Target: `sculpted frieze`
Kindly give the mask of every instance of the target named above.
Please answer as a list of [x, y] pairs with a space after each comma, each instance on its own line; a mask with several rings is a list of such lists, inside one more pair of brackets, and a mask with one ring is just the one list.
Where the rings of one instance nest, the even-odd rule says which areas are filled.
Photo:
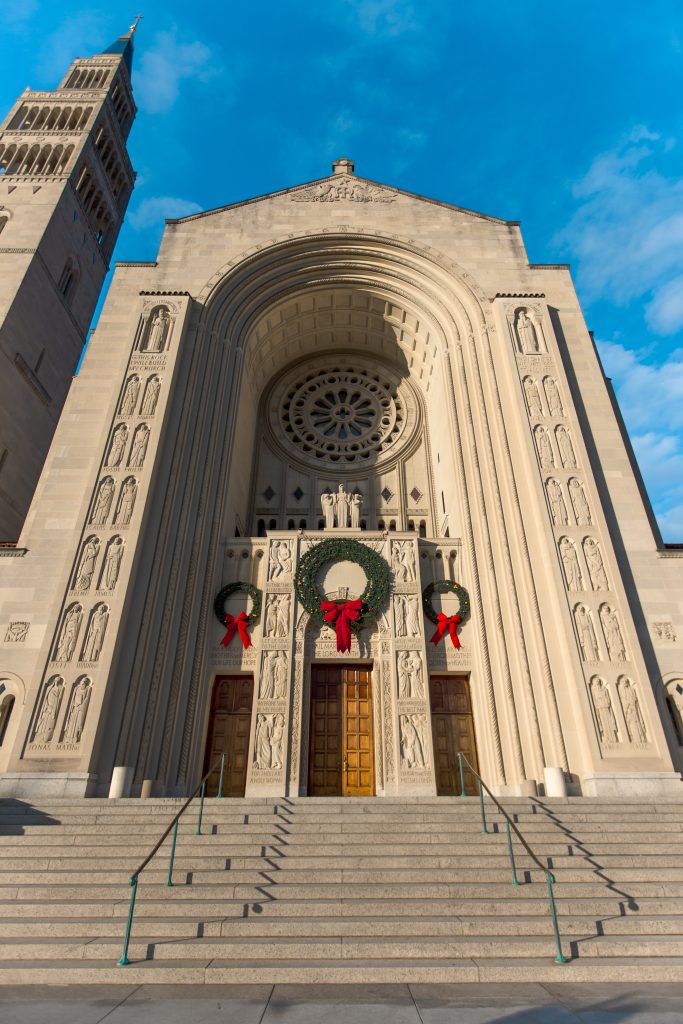
[[299, 190], [291, 194], [291, 199], [296, 202], [334, 202], [347, 201], [364, 203], [369, 202], [390, 203], [395, 201], [397, 193], [386, 189], [367, 185], [351, 178], [344, 177], [337, 181], [322, 182], [309, 188]]

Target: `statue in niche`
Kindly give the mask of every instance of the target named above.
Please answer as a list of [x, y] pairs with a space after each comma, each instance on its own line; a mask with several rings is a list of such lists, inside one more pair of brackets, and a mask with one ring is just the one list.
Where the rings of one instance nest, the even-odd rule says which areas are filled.
[[575, 547], [572, 541], [568, 537], [563, 537], [560, 543], [560, 549], [561, 555], [567, 587], [569, 591], [580, 591], [584, 589], [582, 575]]
[[40, 712], [33, 735], [33, 742], [47, 743], [52, 739], [55, 729], [58, 715], [64, 692], [64, 679], [60, 676], [55, 676], [47, 683]]
[[614, 743], [618, 741], [618, 731], [609, 690], [604, 680], [597, 678], [591, 681], [591, 694], [601, 740], [606, 743]]
[[114, 518], [114, 523], [118, 525], [128, 525], [131, 519], [135, 502], [137, 487], [137, 482], [134, 477], [129, 477], [122, 485], [117, 508]]
[[265, 700], [270, 700], [275, 698], [275, 680], [276, 660], [278, 652], [270, 651], [263, 654], [261, 677], [259, 691], [259, 698]]
[[265, 635], [270, 638], [275, 637], [277, 633], [277, 618], [278, 596], [274, 595], [269, 597], [266, 608]]
[[255, 732], [254, 751], [254, 767], [263, 770], [282, 767], [284, 728], [284, 716], [280, 714], [274, 715], [258, 714]]
[[271, 752], [271, 768], [281, 768], [283, 765], [283, 747], [285, 724], [285, 720], [283, 714], [277, 714], [274, 718], [270, 740]]
[[594, 590], [608, 590], [609, 586], [598, 541], [591, 537], [587, 537], [583, 543], [583, 547], [588, 569], [592, 584]]
[[100, 589], [113, 590], [117, 582], [123, 553], [124, 545], [121, 537], [117, 536], [112, 538], [107, 547], [104, 560], [103, 567], [100, 577]]
[[524, 377], [524, 388], [528, 411], [530, 416], [535, 417], [542, 417], [543, 411], [541, 401], [536, 381], [529, 377]]
[[402, 767], [410, 769], [416, 768], [424, 769], [427, 763], [425, 742], [426, 736], [426, 716], [418, 714], [404, 714], [399, 716], [400, 730]]
[[119, 424], [116, 428], [113, 433], [109, 450], [106, 461], [107, 467], [115, 468], [121, 464], [128, 435], [128, 430], [125, 424]]
[[406, 596], [403, 599], [406, 604], [406, 616], [407, 632], [409, 636], [418, 636], [420, 632], [418, 601], [417, 597]]
[[647, 742], [647, 734], [644, 721], [640, 707], [635, 684], [632, 680], [622, 677], [618, 683], [618, 690], [622, 708], [629, 736], [630, 742]]
[[145, 457], [150, 433], [149, 429], [145, 424], [141, 424], [135, 432], [128, 460], [128, 467], [138, 469], [142, 468]]
[[406, 619], [407, 611], [405, 600], [402, 596], [397, 596], [394, 601], [395, 619], [395, 631], [397, 637], [405, 637], [407, 634], [407, 623]]
[[422, 662], [417, 652], [404, 651], [399, 654], [398, 659], [399, 699], [424, 699], [424, 686], [422, 674]]
[[274, 663], [274, 699], [279, 700], [285, 699], [287, 690], [287, 678], [288, 674], [287, 663], [287, 657], [284, 651], [278, 651]]
[[274, 542], [271, 547], [270, 570], [270, 579], [275, 580], [292, 573], [292, 560], [290, 546], [287, 541], [282, 541], [278, 542]]
[[546, 488], [550, 505], [553, 522], [555, 526], [564, 526], [568, 525], [568, 513], [560, 485], [557, 480], [550, 478], [546, 484]]
[[350, 521], [352, 529], [360, 529], [361, 511], [363, 498], [361, 494], [356, 492], [350, 495]]
[[74, 604], [66, 611], [55, 652], [55, 660], [60, 661], [70, 661], [75, 653], [77, 641], [81, 626], [83, 611], [81, 604]]
[[517, 313], [515, 326], [519, 347], [521, 352], [531, 354], [541, 352], [536, 329], [525, 308], [521, 308]]
[[156, 311], [151, 321], [145, 350], [151, 352], [163, 352], [165, 348], [170, 322], [170, 318], [167, 310], [162, 307]]
[[563, 408], [556, 382], [551, 376], [544, 379], [544, 388], [549, 410], [551, 416], [560, 416], [564, 415]]
[[585, 662], [595, 662], [600, 660], [600, 652], [591, 613], [584, 605], [578, 605], [575, 610], [575, 619], [582, 656]]
[[85, 592], [89, 590], [95, 570], [96, 562], [100, 548], [100, 542], [98, 537], [91, 536], [84, 542], [79, 563], [75, 575], [75, 589]]
[[541, 467], [546, 468], [553, 468], [555, 464], [551, 444], [547, 433], [544, 428], [539, 426], [534, 431], [539, 458]]
[[574, 468], [576, 465], [575, 455], [571, 439], [567, 430], [562, 424], [556, 428], [556, 437], [562, 463], [564, 468]]
[[325, 522], [325, 529], [348, 528], [360, 529], [361, 514], [363, 498], [362, 494], [355, 492], [349, 495], [344, 484], [340, 482], [337, 493], [326, 491], [320, 496], [322, 512]]
[[139, 393], [140, 385], [140, 381], [138, 375], [133, 375], [128, 378], [121, 401], [119, 412], [122, 415], [132, 415], [135, 410]]
[[160, 390], [160, 381], [158, 376], [153, 375], [148, 378], [146, 385], [140, 410], [140, 416], [153, 416], [155, 412]]
[[415, 569], [412, 548], [412, 543], [408, 541], [401, 542], [396, 540], [392, 545], [392, 568], [395, 576], [396, 582], [414, 582], [415, 578]]
[[94, 525], [105, 525], [111, 508], [114, 492], [114, 480], [110, 477], [105, 477], [101, 482], [99, 486], [90, 519], [90, 523]]
[[81, 660], [94, 662], [98, 660], [100, 655], [107, 626], [109, 614], [108, 607], [104, 604], [98, 604], [93, 611], [91, 615], [86, 636], [81, 654]]
[[280, 596], [277, 603], [276, 612], [276, 636], [281, 637], [287, 637], [289, 632], [291, 601], [290, 595], [286, 594]]
[[331, 493], [326, 491], [321, 496], [321, 501], [322, 511], [325, 522], [325, 529], [333, 529], [335, 525], [335, 511], [336, 501], [335, 496]]
[[577, 524], [586, 526], [592, 524], [590, 511], [583, 487], [577, 478], [573, 478], [568, 484], [570, 496]]
[[350, 496], [347, 492], [344, 484], [340, 483], [336, 497], [336, 514], [337, 526], [341, 528], [347, 528], [349, 525]]
[[410, 699], [412, 695], [412, 688], [409, 663], [409, 652], [405, 651], [398, 654], [398, 695], [399, 699]]
[[627, 660], [623, 638], [616, 612], [608, 605], [603, 605], [600, 609], [600, 617], [605, 635], [605, 639], [610, 659], [613, 661], [623, 661]]
[[74, 687], [61, 738], [61, 742], [78, 743], [81, 739], [91, 693], [91, 680], [87, 677], [83, 677]]

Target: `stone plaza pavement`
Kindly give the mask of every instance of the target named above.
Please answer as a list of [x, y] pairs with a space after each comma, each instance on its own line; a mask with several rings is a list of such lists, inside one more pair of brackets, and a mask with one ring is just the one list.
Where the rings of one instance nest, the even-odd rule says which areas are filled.
[[352, 1024], [554, 1024], [678, 1024], [683, 1021], [683, 984], [570, 984], [557, 982], [544, 984], [276, 985], [229, 985], [33, 986], [4, 986], [0, 994], [0, 1021], [4, 1024], [206, 1024]]

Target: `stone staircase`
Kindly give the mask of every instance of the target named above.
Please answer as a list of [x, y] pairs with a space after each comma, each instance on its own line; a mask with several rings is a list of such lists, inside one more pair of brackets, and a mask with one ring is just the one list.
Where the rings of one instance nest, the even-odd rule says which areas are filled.
[[483, 835], [477, 799], [302, 799], [279, 798], [206, 800], [201, 837], [195, 835], [196, 806], [181, 820], [172, 889], [165, 886], [170, 839], [140, 877], [128, 966], [118, 966], [130, 897], [129, 874], [143, 860], [180, 806], [181, 800], [47, 800], [39, 807], [20, 800], [0, 800], [0, 932], [3, 937], [0, 983], [174, 983], [606, 981], [683, 981], [683, 793], [681, 803], [611, 803], [595, 800], [505, 800], [535, 854], [557, 875], [555, 890], [566, 965], [557, 965], [544, 875], [515, 843], [520, 887], [512, 886], [503, 819], [488, 810], [490, 835]]

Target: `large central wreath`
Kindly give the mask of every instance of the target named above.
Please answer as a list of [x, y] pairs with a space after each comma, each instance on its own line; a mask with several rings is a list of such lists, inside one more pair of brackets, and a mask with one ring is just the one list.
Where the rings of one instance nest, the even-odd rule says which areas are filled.
[[[313, 620], [321, 625], [332, 625], [340, 611], [345, 613], [344, 618], [351, 630], [357, 632], [369, 621], [376, 618], [389, 596], [390, 572], [386, 561], [372, 549], [353, 539], [339, 538], [322, 541], [315, 545], [301, 557], [295, 576], [295, 588], [298, 599]], [[321, 568], [328, 563], [350, 561], [360, 566], [367, 577], [367, 584], [359, 600], [346, 602], [345, 608], [326, 600], [325, 595], [319, 592], [317, 578]], [[349, 647], [340, 647], [338, 641], [338, 650], [345, 650]], [[337, 632], [339, 642], [339, 626]]]

